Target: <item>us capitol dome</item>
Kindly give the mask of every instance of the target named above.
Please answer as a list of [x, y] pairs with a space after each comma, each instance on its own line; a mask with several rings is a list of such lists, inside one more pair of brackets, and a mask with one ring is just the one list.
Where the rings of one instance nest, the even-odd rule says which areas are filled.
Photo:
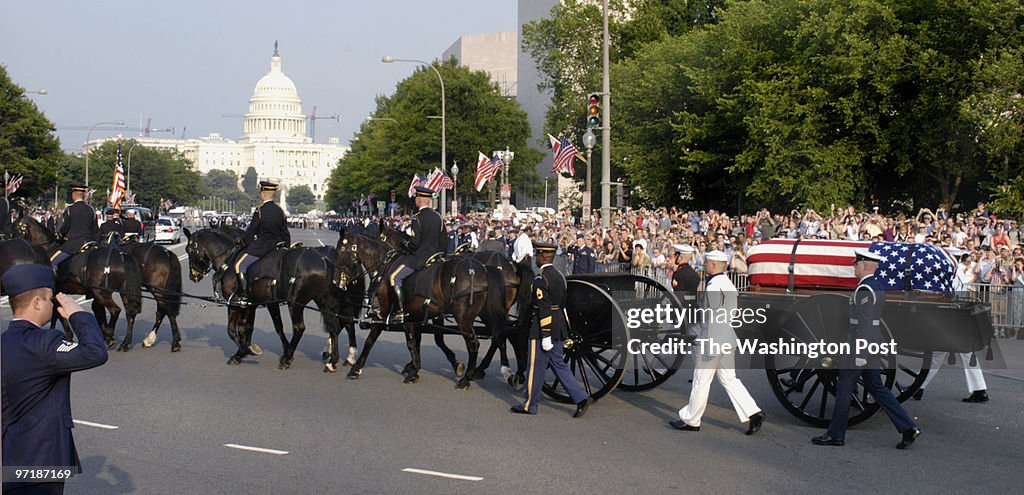
[[[332, 137], [325, 143], [315, 143], [307, 134], [307, 117], [302, 110], [302, 102], [295, 84], [282, 70], [282, 60], [275, 42], [269, 71], [257, 81], [249, 101], [248, 112], [244, 115], [243, 134], [237, 141], [225, 138], [218, 133], [212, 133], [204, 137], [189, 139], [161, 138], [146, 136], [131, 137], [141, 146], [181, 152], [190, 162], [193, 169], [205, 174], [216, 169], [233, 171], [241, 179], [250, 166], [256, 169], [259, 180], [271, 180], [280, 184], [279, 203], [287, 204], [288, 189], [302, 185], [308, 186], [317, 201], [323, 201], [331, 173], [349, 148], [341, 146], [338, 138]], [[85, 145], [88, 149], [119, 137], [94, 139]], [[137, 177], [136, 181], [144, 181], [145, 177]]]

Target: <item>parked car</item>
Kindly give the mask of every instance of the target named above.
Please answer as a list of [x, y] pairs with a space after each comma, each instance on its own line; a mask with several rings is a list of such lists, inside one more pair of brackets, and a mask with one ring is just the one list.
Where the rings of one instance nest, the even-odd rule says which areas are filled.
[[171, 244], [177, 244], [181, 242], [182, 230], [171, 218], [165, 217], [160, 217], [155, 220], [155, 242], [168, 242]]

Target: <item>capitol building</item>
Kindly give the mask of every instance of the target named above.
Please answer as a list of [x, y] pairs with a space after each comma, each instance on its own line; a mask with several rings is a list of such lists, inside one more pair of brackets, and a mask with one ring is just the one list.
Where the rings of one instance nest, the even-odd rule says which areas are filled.
[[[142, 136], [133, 138], [140, 146], [180, 152], [191, 162], [191, 168], [204, 174], [216, 169], [233, 171], [241, 178], [251, 166], [256, 169], [259, 180], [270, 180], [280, 184], [279, 202], [286, 203], [289, 188], [306, 185], [319, 202], [324, 198], [331, 173], [348, 149], [340, 145], [338, 138], [330, 138], [327, 143], [315, 143], [307, 134], [307, 117], [302, 111], [301, 100], [294, 83], [282, 70], [281, 58], [275, 42], [275, 50], [270, 62], [270, 71], [257, 82], [249, 102], [249, 108], [244, 117], [244, 135], [236, 141], [224, 138], [216, 133], [197, 139], [179, 139]], [[87, 143], [87, 147], [95, 147], [118, 137], [97, 139]]]

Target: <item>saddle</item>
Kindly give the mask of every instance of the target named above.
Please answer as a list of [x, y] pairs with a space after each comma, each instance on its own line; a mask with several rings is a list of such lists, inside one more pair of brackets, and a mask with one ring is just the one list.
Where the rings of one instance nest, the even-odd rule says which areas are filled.
[[[443, 263], [436, 262], [432, 263], [428, 260], [428, 263], [426, 267], [413, 273], [403, 281], [403, 293], [408, 298], [416, 296], [422, 297], [426, 299], [438, 297], [434, 293], [434, 280]], [[433, 259], [439, 255], [436, 255], [430, 259]]]
[[457, 257], [474, 253], [475, 251], [471, 243], [466, 242], [460, 245], [455, 249], [452, 255]]
[[100, 247], [98, 241], [88, 241], [83, 244], [81, 248], [74, 254], [79, 254], [84, 253], [90, 250]]

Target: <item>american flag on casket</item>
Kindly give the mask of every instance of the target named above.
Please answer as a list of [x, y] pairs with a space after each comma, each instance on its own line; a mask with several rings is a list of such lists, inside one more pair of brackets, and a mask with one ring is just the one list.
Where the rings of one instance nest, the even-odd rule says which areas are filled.
[[[789, 263], [794, 260], [794, 287], [819, 288], [855, 288], [858, 282], [852, 265], [856, 251], [865, 248], [884, 257], [875, 275], [887, 290], [904, 290], [907, 277], [911, 279], [911, 289], [944, 292], [952, 292], [956, 271], [956, 262], [946, 250], [935, 245], [891, 242], [850, 241], [809, 239], [800, 241], [785, 239], [772, 239], [751, 248], [747, 257], [749, 281], [751, 285], [787, 287], [789, 282]], [[793, 257], [794, 245], [797, 253]]]

